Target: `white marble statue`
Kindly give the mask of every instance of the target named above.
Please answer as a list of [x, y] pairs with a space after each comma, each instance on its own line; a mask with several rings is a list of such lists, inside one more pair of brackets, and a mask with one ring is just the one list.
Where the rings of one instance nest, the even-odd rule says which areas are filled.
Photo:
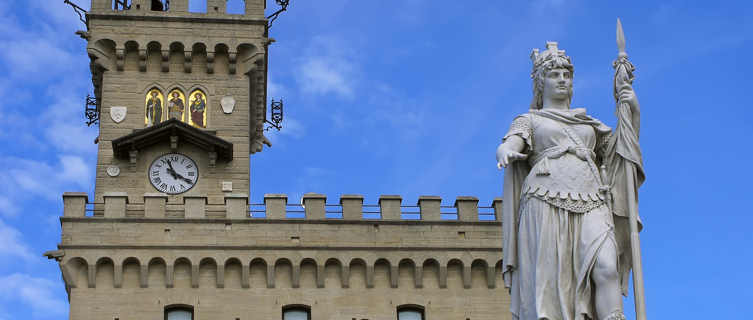
[[[625, 56], [615, 62], [618, 73], [615, 95], [618, 103], [618, 127], [613, 131], [599, 120], [589, 116], [583, 108], [571, 109], [573, 66], [563, 50], [559, 50], [556, 42], [547, 42], [547, 50], [540, 53], [537, 48], [532, 54], [534, 95], [529, 111], [516, 117], [497, 151], [498, 168], [505, 167], [503, 206], [503, 272], [505, 284], [510, 290], [513, 320], [611, 320], [624, 319], [621, 293], [627, 295], [629, 275], [632, 265], [629, 219], [630, 211], [637, 202], [636, 191], [644, 179], [640, 149], [638, 145], [639, 105], [632, 88], [632, 67]], [[633, 176], [626, 180], [626, 168], [632, 169]]]

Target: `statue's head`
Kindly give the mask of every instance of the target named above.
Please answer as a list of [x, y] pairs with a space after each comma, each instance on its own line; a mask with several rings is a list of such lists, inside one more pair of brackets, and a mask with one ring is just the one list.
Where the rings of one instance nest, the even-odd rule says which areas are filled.
[[531, 74], [533, 81], [533, 97], [530, 108], [537, 110], [543, 108], [543, 98], [545, 94], [570, 100], [572, 97], [572, 78], [574, 69], [569, 56], [565, 55], [565, 50], [559, 50], [556, 42], [547, 42], [547, 50], [539, 54], [539, 49], [534, 49], [531, 55], [533, 66], [533, 70]]

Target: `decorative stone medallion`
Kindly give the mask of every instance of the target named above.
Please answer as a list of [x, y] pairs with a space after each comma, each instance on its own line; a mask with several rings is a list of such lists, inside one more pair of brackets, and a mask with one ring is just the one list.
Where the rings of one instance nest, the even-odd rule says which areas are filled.
[[110, 108], [110, 116], [112, 120], [116, 123], [121, 123], [126, 117], [127, 111], [127, 107], [121, 106], [114, 106]]
[[111, 177], [117, 177], [120, 173], [120, 169], [118, 166], [112, 165], [106, 169], [107, 174]]
[[221, 99], [220, 103], [224, 113], [228, 114], [232, 113], [235, 105], [236, 101], [232, 96], [226, 96]]

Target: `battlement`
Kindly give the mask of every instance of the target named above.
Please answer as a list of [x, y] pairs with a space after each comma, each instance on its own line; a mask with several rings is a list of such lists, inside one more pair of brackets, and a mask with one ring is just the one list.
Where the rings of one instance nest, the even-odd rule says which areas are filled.
[[67, 192], [63, 195], [64, 205], [64, 218], [81, 218], [130, 219], [204, 219], [261, 220], [344, 221], [409, 221], [420, 222], [432, 221], [493, 222], [501, 222], [501, 198], [495, 198], [489, 206], [478, 206], [479, 201], [476, 197], [460, 196], [455, 199], [452, 206], [442, 205], [442, 198], [437, 196], [420, 196], [416, 205], [404, 205], [400, 195], [383, 195], [379, 197], [378, 204], [363, 204], [363, 195], [342, 195], [337, 204], [327, 203], [326, 194], [306, 193], [298, 203], [289, 203], [287, 195], [281, 194], [265, 194], [264, 203], [256, 204], [249, 204], [247, 194], [225, 194], [223, 203], [214, 197], [210, 203], [208, 196], [194, 196], [172, 197], [159, 193], [147, 193], [140, 197], [131, 196], [123, 192], [104, 193], [104, 203], [89, 203], [86, 193]]
[[[229, 13], [227, 9], [227, 0], [164, 0], [155, 1], [154, 6], [152, 0], [92, 0], [90, 15], [113, 14], [126, 16], [155, 17], [183, 17], [213, 19], [248, 19], [263, 20], [266, 4], [266, 0], [246, 0], [242, 1], [245, 7], [242, 13]], [[206, 2], [206, 6], [202, 5]]]
[[[421, 196], [416, 205], [404, 205], [399, 195], [381, 195], [376, 205], [364, 204], [362, 195], [341, 195], [336, 204], [328, 204], [326, 195], [310, 193], [303, 196], [299, 203], [291, 204], [284, 194], [266, 194], [262, 204], [248, 204], [247, 196], [227, 194], [223, 203], [210, 203], [206, 197], [183, 197], [183, 203], [169, 202], [180, 198], [159, 194], [147, 194], [134, 198], [125, 193], [106, 193], [103, 203], [89, 203], [86, 193], [65, 193], [63, 197], [62, 240], [57, 248], [65, 253], [59, 259], [69, 294], [88, 297], [136, 294], [145, 303], [159, 298], [159, 294], [175, 296], [174, 288], [194, 288], [207, 300], [220, 302], [239, 294], [269, 297], [287, 296], [286, 300], [329, 304], [336, 300], [316, 300], [323, 294], [345, 298], [353, 293], [378, 300], [388, 296], [400, 303], [415, 302], [415, 290], [421, 290], [422, 300], [441, 302], [462, 290], [481, 299], [501, 300], [505, 292], [495, 290], [501, 283], [501, 229], [500, 225], [501, 199], [495, 199], [490, 206], [479, 206], [476, 197], [457, 197], [451, 206], [444, 206], [439, 196]], [[276, 303], [272, 300], [265, 312], [274, 313]], [[350, 291], [331, 291], [334, 287]], [[149, 311], [156, 314], [160, 309]]]

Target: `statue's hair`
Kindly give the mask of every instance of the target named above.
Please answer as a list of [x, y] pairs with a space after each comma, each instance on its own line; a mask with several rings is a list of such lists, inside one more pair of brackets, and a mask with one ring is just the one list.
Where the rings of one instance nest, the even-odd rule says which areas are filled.
[[[575, 71], [570, 58], [566, 55], [564, 50], [558, 50], [556, 42], [547, 42], [547, 50], [540, 54], [538, 49], [534, 49], [531, 55], [533, 66], [533, 70], [531, 74], [533, 81], [533, 98], [529, 109], [537, 110], [543, 108], [543, 83], [547, 73], [554, 69], [567, 69], [572, 75]], [[572, 88], [570, 86], [569, 99], [572, 99]]]

